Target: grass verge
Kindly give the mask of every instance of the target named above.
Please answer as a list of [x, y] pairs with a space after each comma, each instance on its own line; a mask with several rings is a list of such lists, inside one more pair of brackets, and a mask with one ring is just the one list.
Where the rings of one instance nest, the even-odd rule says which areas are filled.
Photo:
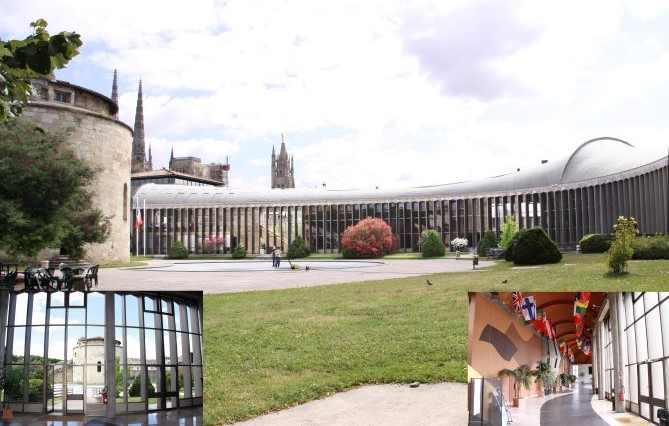
[[632, 261], [629, 266], [630, 273], [619, 278], [607, 275], [606, 264], [601, 255], [566, 254], [561, 264], [516, 268], [505, 262], [473, 272], [435, 274], [428, 277], [435, 285], [426, 286], [426, 276], [295, 289], [231, 294], [206, 295], [204, 299], [205, 375], [205, 424], [229, 423], [308, 401], [361, 384], [372, 383], [390, 383], [466, 381], [467, 315], [467, 291], [577, 291], [657, 291], [669, 289], [669, 261]]

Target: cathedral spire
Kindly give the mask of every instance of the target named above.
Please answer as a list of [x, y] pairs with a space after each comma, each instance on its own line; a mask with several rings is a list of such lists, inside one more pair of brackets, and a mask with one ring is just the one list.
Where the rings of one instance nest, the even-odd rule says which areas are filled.
[[279, 155], [276, 157], [274, 145], [272, 149], [271, 176], [271, 188], [295, 188], [293, 172], [293, 161], [292, 156], [289, 157], [287, 153], [284, 135], [285, 134], [281, 133], [281, 146]]
[[140, 78], [139, 84], [135, 118], [132, 151], [132, 165], [131, 172], [136, 173], [150, 170], [149, 165], [146, 160], [146, 153], [144, 129], [143, 101], [142, 94], [142, 82]]
[[114, 71], [112, 89], [111, 98], [114, 103], [117, 107], [117, 111], [114, 115], [115, 118], [118, 118], [118, 85], [117, 74], [117, 70], [115, 69]]

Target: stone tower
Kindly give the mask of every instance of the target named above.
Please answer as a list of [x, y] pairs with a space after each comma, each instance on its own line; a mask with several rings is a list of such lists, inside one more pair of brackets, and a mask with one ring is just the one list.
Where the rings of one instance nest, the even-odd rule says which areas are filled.
[[147, 161], [145, 144], [144, 123], [143, 109], [142, 88], [142, 83], [140, 79], [139, 85], [135, 119], [132, 149], [132, 158], [131, 173], [138, 173], [152, 170], [152, 161], [151, 150], [149, 146], [149, 152], [148, 161]]
[[[94, 91], [52, 78], [38, 78], [32, 81], [38, 95], [32, 98], [25, 108], [21, 118], [30, 120], [46, 133], [66, 129], [72, 129], [67, 134], [67, 143], [79, 158], [89, 164], [91, 168], [98, 171], [90, 189], [93, 204], [102, 211], [104, 216], [110, 218], [109, 236], [105, 243], [86, 245], [86, 260], [95, 263], [123, 263], [129, 260], [130, 235], [129, 230], [133, 224], [130, 214], [130, 180], [132, 128], [118, 119], [118, 105], [114, 100]], [[41, 258], [45, 259], [52, 255], [57, 255], [58, 251], [54, 250], [49, 253], [43, 253]]]
[[281, 135], [281, 146], [278, 158], [275, 153], [274, 146], [272, 152], [271, 187], [273, 188], [295, 188], [294, 177], [293, 157], [287, 155], [283, 132]]

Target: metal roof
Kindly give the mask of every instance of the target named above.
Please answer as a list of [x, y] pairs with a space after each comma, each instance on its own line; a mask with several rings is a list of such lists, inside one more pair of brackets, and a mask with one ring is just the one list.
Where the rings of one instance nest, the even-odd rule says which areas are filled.
[[428, 186], [392, 189], [362, 189], [340, 190], [318, 189], [269, 189], [265, 190], [191, 186], [144, 184], [135, 193], [150, 206], [247, 206], [360, 203], [365, 203], [460, 197], [491, 196], [524, 192], [543, 191], [559, 187], [584, 186], [585, 182], [600, 179], [618, 179], [620, 174], [644, 167], [658, 167], [667, 163], [666, 154], [641, 150], [620, 139], [606, 137], [588, 140], [567, 157], [532, 168], [504, 175], [470, 181]]

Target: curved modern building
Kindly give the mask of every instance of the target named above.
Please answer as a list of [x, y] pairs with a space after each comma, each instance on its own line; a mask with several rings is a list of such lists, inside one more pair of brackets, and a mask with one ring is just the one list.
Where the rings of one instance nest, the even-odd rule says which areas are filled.
[[137, 413], [203, 406], [202, 321], [202, 292], [135, 293], [125, 292], [16, 292], [2, 291], [0, 295], [0, 372], [4, 381], [3, 406], [9, 406], [17, 413], [50, 413], [66, 415], [79, 414], [112, 418], [121, 413]]
[[609, 233], [618, 215], [636, 216], [641, 234], [667, 233], [669, 229], [669, 158], [666, 153], [643, 151], [620, 139], [606, 137], [587, 141], [567, 157], [514, 173], [474, 181], [401, 189], [353, 190], [289, 189], [260, 191], [213, 187], [146, 184], [135, 193], [143, 206], [144, 225], [139, 231], [139, 252], [164, 255], [175, 241], [182, 241], [191, 252], [202, 252], [208, 238], [226, 239], [221, 251], [228, 251], [241, 244], [251, 253], [262, 253], [273, 246], [286, 246], [298, 235], [304, 238], [313, 252], [339, 253], [341, 236], [345, 228], [367, 217], [381, 218], [389, 223], [400, 242], [400, 251], [418, 251], [419, 234], [426, 229], [435, 229], [447, 245], [456, 237], [467, 238], [474, 247], [487, 229], [499, 233], [505, 215], [514, 215], [519, 229], [542, 226], [563, 250], [574, 249], [583, 235], [590, 233]]

